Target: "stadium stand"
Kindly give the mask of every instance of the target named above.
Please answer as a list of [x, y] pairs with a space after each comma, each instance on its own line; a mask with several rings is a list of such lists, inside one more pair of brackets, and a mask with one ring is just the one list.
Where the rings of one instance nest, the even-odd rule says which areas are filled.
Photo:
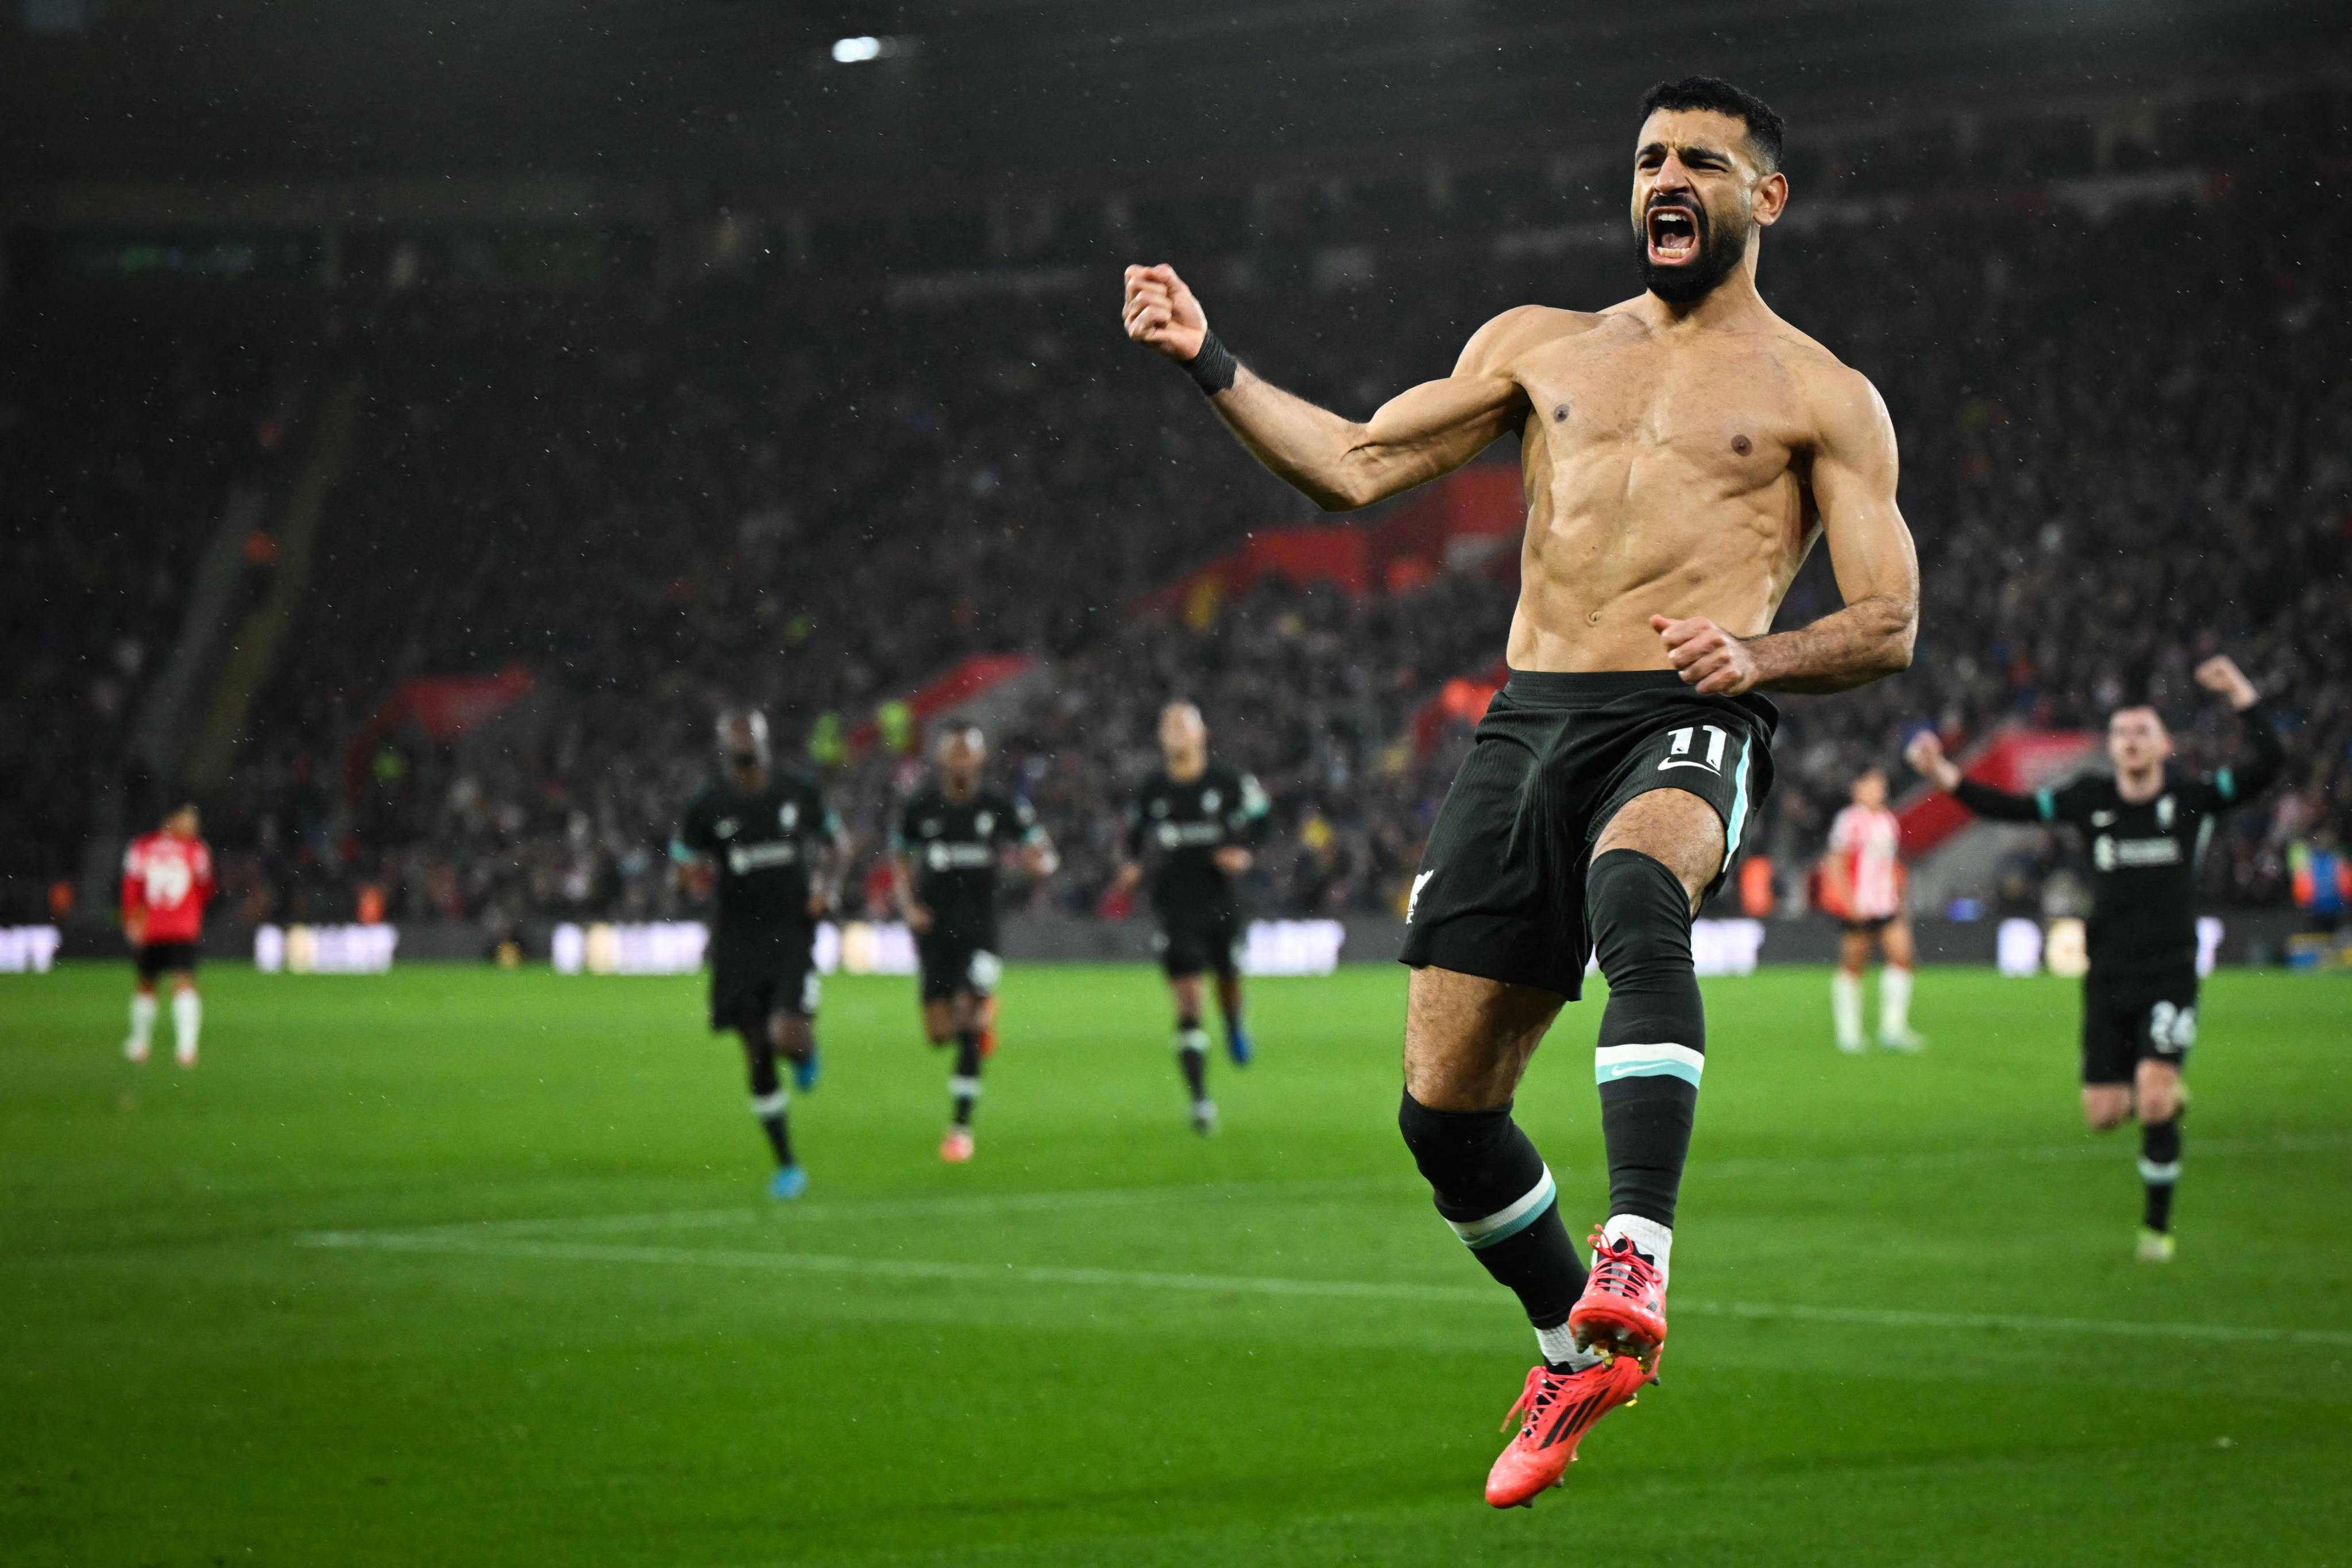
[[[826, 773], [871, 858], [912, 763], [850, 738], [888, 703], [971, 653], [1023, 652], [1049, 674], [999, 725], [999, 764], [1030, 794], [1068, 852], [1065, 873], [1033, 896], [1040, 912], [1094, 910], [1107, 882], [1125, 785], [1150, 760], [1151, 713], [1170, 695], [1200, 700], [1223, 749], [1275, 792], [1282, 831], [1257, 878], [1268, 910], [1393, 910], [1467, 726], [1412, 722], [1450, 679], [1490, 670], [1508, 624], [1510, 555], [1409, 581], [1264, 583], [1207, 602], [1170, 590], [1202, 562], [1299, 514], [1298, 501], [1236, 451], [1186, 384], [1121, 342], [1108, 306], [1118, 260], [1166, 256], [1197, 275], [1224, 337], [1282, 382], [1350, 411], [1443, 370], [1476, 323], [1510, 302], [1613, 300], [1629, 289], [1612, 163], [1560, 161], [1046, 206], [1024, 224], [814, 221], [771, 257], [632, 308], [558, 292], [412, 289], [372, 300], [346, 345], [367, 397], [299, 620], [212, 806], [230, 898], [245, 914], [341, 918], [373, 887], [394, 916], [466, 918], [501, 932], [539, 916], [667, 910], [661, 849], [720, 701], [759, 700]], [[2310, 105], [2186, 101], [2124, 127], [2054, 120], [1794, 148], [1799, 205], [1766, 247], [1767, 298], [1879, 384], [1897, 420], [1927, 589], [1917, 667], [1855, 695], [1787, 702], [1780, 792], [1760, 838], [1782, 858], [1809, 858], [1853, 772], [1929, 721], [1959, 744], [2008, 722], [2074, 727], [2140, 689], [2187, 719], [2191, 752], [2227, 742], [2185, 677], [2197, 655], [2225, 645], [2285, 708], [2294, 772], [2272, 806], [2234, 818], [2209, 868], [2217, 897], [2283, 902], [2286, 846], [2317, 821], [2352, 828], [2352, 651], [2314, 629], [2350, 625], [2352, 320], [2305, 258], [2341, 253], [2352, 216], [2308, 195], [2314, 161], [2341, 173], [2347, 151], [2301, 138]], [[5, 873], [12, 902], [34, 900], [75, 862], [141, 662], [167, 638], [173, 580], [222, 495], [173, 476], [269, 457], [264, 353], [191, 342], [110, 370], [46, 328], [9, 358], [0, 413], [11, 509], [47, 522], [17, 542], [13, 584], [89, 583], [126, 550], [158, 562], [151, 603], [11, 589], [10, 681], [33, 732], [73, 737], [27, 758]], [[530, 689], [471, 729], [378, 722], [406, 681], [523, 669]], [[1835, 602], [1819, 552], [1783, 615], [1806, 620]], [[877, 282], [864, 296], [817, 294], [804, 275], [858, 260]], [[165, 417], [79, 416], [128, 378]], [[2299, 204], [2292, 240], [2254, 216], [2282, 199]]]

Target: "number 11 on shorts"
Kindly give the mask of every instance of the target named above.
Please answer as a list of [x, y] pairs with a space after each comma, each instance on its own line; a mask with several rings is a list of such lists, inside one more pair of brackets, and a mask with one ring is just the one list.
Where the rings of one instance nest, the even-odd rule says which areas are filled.
[[[1669, 755], [1659, 764], [1659, 772], [1679, 767], [1703, 767], [1719, 773], [1727, 742], [1727, 731], [1712, 724], [1704, 726], [1685, 726], [1672, 731]], [[1690, 757], [1696, 734], [1703, 727], [1709, 737], [1704, 760]]]

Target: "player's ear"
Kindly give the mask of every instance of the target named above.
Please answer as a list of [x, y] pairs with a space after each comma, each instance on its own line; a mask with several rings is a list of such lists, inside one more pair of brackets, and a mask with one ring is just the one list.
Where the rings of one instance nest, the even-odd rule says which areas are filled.
[[1789, 192], [1785, 173], [1776, 169], [1758, 182], [1752, 199], [1752, 216], [1759, 226], [1768, 226], [1777, 222], [1786, 206]]

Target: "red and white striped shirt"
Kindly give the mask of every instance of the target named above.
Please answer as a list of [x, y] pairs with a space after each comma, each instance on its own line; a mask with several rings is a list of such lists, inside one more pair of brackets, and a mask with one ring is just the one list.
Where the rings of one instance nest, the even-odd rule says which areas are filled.
[[1903, 910], [1899, 860], [1900, 823], [1892, 810], [1849, 805], [1834, 818], [1829, 840], [1832, 852], [1843, 857], [1849, 888], [1849, 918], [1860, 920], [1889, 919]]

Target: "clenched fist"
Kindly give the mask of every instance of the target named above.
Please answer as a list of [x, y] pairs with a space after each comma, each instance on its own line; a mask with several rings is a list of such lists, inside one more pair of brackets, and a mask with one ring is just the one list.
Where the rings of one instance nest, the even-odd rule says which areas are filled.
[[1205, 314], [1198, 300], [1171, 267], [1162, 264], [1150, 267], [1130, 266], [1126, 268], [1123, 326], [1130, 340], [1151, 347], [1181, 363], [1189, 363], [1200, 355], [1207, 331]]
[[1743, 643], [1704, 616], [1677, 620], [1654, 614], [1649, 623], [1663, 640], [1670, 663], [1685, 683], [1707, 695], [1738, 695], [1754, 688], [1759, 678], [1754, 658]]
[[1937, 735], [1932, 731], [1922, 731], [1906, 746], [1905, 754], [1911, 766], [1939, 788], [1948, 791], [1956, 786], [1962, 776], [1958, 768], [1947, 758]]
[[2199, 685], [2225, 697], [2234, 710], [2242, 712], [2254, 706], [2259, 698], [2256, 689], [2231, 658], [2225, 655], [2217, 655], [2200, 663], [2194, 671], [2194, 678]]

